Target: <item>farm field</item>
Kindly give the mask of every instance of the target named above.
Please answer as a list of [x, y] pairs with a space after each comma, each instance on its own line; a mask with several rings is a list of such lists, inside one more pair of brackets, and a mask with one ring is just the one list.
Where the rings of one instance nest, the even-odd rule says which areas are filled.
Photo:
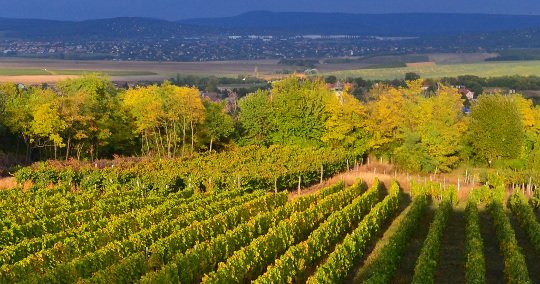
[[[49, 81], [56, 81], [61, 80], [61, 77], [55, 78], [55, 76], [72, 75], [78, 75], [93, 70], [109, 74], [113, 81], [165, 80], [175, 76], [178, 73], [184, 75], [202, 75], [231, 76], [235, 77], [239, 75], [272, 75], [276, 72], [285, 69], [291, 69], [292, 67], [278, 64], [278, 60], [231, 61], [211, 62], [134, 62], [104, 61], [78, 61], [56, 60], [28, 59], [0, 58], [0, 75], [9, 75], [13, 77], [9, 78], [1, 77], [0, 81], [8, 79], [12, 80], [25, 79], [23, 76], [29, 76], [25, 80], [31, 80], [31, 75], [50, 75]], [[367, 65], [359, 62], [358, 64], [335, 64], [327, 65], [323, 70], [328, 71], [343, 70], [361, 68]]]
[[107, 71], [99, 70], [60, 70], [38, 69], [28, 69], [6, 68], [2, 68], [0, 71], [0, 76], [24, 76], [26, 75], [30, 76], [35, 75], [82, 75], [86, 73], [100, 73], [105, 74], [109, 76], [143, 76], [156, 75], [156, 73], [147, 71], [133, 71], [111, 70]]
[[474, 75], [482, 77], [491, 77], [511, 75], [517, 75], [530, 76], [528, 75], [540, 76], [540, 61], [512, 61], [508, 62], [492, 62], [470, 63], [448, 64], [433, 64], [431, 63], [422, 65], [418, 63], [414, 64], [415, 66], [392, 68], [362, 69], [332, 72], [328, 73], [342, 78], [353, 77], [361, 77], [365, 79], [378, 80], [376, 79], [389, 80], [403, 78], [407, 72], [413, 72], [417, 73], [423, 78], [457, 77], [463, 75]]
[[52, 83], [66, 79], [75, 78], [88, 73], [97, 73], [104, 74], [113, 78], [151, 78], [157, 74], [157, 73], [146, 71], [136, 71], [114, 70], [102, 71], [104, 70], [60, 70], [38, 69], [28, 69], [6, 68], [0, 68], [0, 82], [26, 83], [27, 84]]
[[[466, 283], [531, 283], [539, 274], [536, 260], [540, 246], [537, 237], [540, 227], [535, 211], [519, 189], [506, 202], [504, 190], [474, 189], [466, 199], [458, 198], [455, 188], [432, 183], [413, 184], [405, 192], [396, 181], [381, 182], [376, 178], [372, 180], [357, 179], [353, 184], [341, 181], [304, 194], [236, 188], [204, 192], [191, 188], [105, 186], [88, 186], [77, 190], [60, 184], [50, 187], [39, 186], [27, 191], [12, 189], [0, 191], [1, 215], [0, 283], [26, 282], [31, 283], [232, 283], [423, 283], [448, 283], [448, 277]], [[85, 179], [94, 178], [90, 172]]]
[[[96, 72], [108, 74], [113, 81], [161, 81], [174, 77], [178, 74], [185, 75], [218, 76], [235, 77], [239, 75], [250, 75], [271, 79], [285, 76], [277, 73], [287, 70], [297, 69], [301, 71], [306, 68], [278, 64], [279, 60], [249, 60], [206, 62], [143, 62], [131, 61], [127, 62], [117, 61], [84, 61], [13, 58], [0, 58], [0, 82], [13, 82], [30, 83], [53, 82], [90, 72]], [[394, 77], [385, 73], [398, 70], [393, 68], [389, 70], [384, 68], [374, 69], [365, 69], [370, 67], [383, 65], [412, 58], [422, 57], [436, 64], [451, 64], [478, 63], [495, 55], [487, 53], [472, 53], [468, 54], [431, 54], [419, 56], [414, 55], [408, 56], [371, 56], [342, 60], [329, 64], [324, 63], [316, 66], [321, 74], [337, 72], [357, 72], [352, 70], [362, 69], [358, 72], [367, 72], [366, 76], [375, 76], [379, 78], [386, 76]], [[397, 76], [403, 76], [398, 71]], [[374, 75], [368, 75], [374, 71]]]

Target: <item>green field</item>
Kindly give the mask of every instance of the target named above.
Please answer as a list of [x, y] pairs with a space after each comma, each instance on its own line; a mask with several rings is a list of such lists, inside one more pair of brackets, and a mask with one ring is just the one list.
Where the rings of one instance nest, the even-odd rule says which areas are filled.
[[51, 73], [46, 71], [42, 69], [22, 69], [4, 68], [0, 68], [0, 76], [18, 76], [39, 75], [51, 75]]
[[414, 72], [419, 74], [424, 78], [456, 77], [462, 75], [474, 75], [482, 77], [492, 77], [510, 75], [531, 75], [540, 76], [540, 61], [513, 61], [509, 62], [487, 62], [468, 64], [461, 64], [439, 65], [416, 67], [389, 68], [369, 69], [362, 69], [345, 71], [331, 72], [327, 75], [335, 75], [342, 78], [351, 77], [361, 77], [365, 79], [395, 79], [404, 78], [406, 72]]

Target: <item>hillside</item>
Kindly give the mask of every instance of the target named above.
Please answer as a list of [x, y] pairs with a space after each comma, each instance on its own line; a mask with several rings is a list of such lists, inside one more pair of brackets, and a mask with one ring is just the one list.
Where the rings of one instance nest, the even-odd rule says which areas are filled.
[[103, 40], [116, 39], [173, 38], [180, 36], [205, 36], [251, 34], [295, 35], [300, 34], [334, 34], [396, 36], [422, 36], [468, 34], [534, 29], [540, 28], [540, 16], [470, 14], [366, 14], [271, 12], [251, 12], [232, 17], [187, 19], [175, 22], [156, 19], [132, 17], [78, 21], [63, 21], [32, 19], [18, 19], [0, 18], [0, 31], [4, 39], [59, 40], [83, 39], [88, 40], [96, 39]]
[[448, 14], [426, 13], [394, 14], [355, 14], [333, 13], [279, 12], [271, 12], [261, 11], [247, 13], [232, 17], [181, 20], [177, 23], [231, 29], [247, 32], [264, 32], [272, 34], [277, 33], [304, 34], [314, 33], [321, 34], [343, 34], [366, 35], [402, 36], [412, 36], [442, 34], [460, 34], [516, 30], [540, 27], [540, 16], [506, 15], [471, 14]]
[[172, 36], [189, 36], [203, 34], [213, 33], [214, 28], [192, 26], [156, 19], [129, 17], [123, 18], [101, 19], [82, 21], [62, 21], [31, 19], [8, 19], [4, 18], [0, 19], [0, 30], [3, 34], [3, 37], [9, 39], [25, 39], [38, 40], [42, 39], [51, 40], [64, 40], [77, 39], [94, 40], [99, 39], [103, 40], [112, 39], [116, 40], [121, 39], [139, 39], [149, 37], [169, 38]]

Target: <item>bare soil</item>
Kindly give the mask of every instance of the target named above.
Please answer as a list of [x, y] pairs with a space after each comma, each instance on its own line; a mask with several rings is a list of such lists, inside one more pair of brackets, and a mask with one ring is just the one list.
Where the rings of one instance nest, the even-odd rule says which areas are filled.
[[17, 186], [17, 183], [14, 177], [7, 177], [3, 178], [0, 178], [0, 190], [8, 189], [13, 188]]
[[413, 63], [407, 63], [406, 66], [409, 67], [421, 67], [434, 66], [437, 64], [434, 62], [417, 62]]
[[23, 75], [21, 76], [0, 76], [0, 82], [6, 82], [17, 83], [30, 84], [53, 83], [68, 79], [77, 78], [81, 76], [75, 75]]

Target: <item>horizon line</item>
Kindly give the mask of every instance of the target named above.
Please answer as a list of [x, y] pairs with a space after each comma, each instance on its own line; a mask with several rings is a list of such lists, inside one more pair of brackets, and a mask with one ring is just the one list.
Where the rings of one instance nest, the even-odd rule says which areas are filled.
[[233, 18], [248, 14], [255, 13], [293, 14], [316, 14], [339, 15], [411, 15], [420, 14], [429, 15], [427, 14], [436, 15], [472, 15], [495, 16], [510, 16], [533, 17], [540, 17], [540, 14], [507, 14], [483, 12], [421, 12], [423, 11], [415, 12], [391, 12], [385, 13], [375, 12], [371, 13], [367, 12], [359, 13], [337, 12], [324, 12], [302, 11], [282, 11], [260, 10], [252, 10], [233, 15], [225, 16], [204, 17], [206, 16], [175, 19], [171, 19], [148, 16], [126, 16], [102, 17], [79, 19], [66, 19], [48, 18], [26, 17], [10, 17], [0, 16], [0, 19], [9, 20], [28, 20], [45, 21], [68, 22], [80, 22], [117, 19], [145, 19], [162, 21], [175, 23], [174, 22], [202, 19], [212, 19]]

